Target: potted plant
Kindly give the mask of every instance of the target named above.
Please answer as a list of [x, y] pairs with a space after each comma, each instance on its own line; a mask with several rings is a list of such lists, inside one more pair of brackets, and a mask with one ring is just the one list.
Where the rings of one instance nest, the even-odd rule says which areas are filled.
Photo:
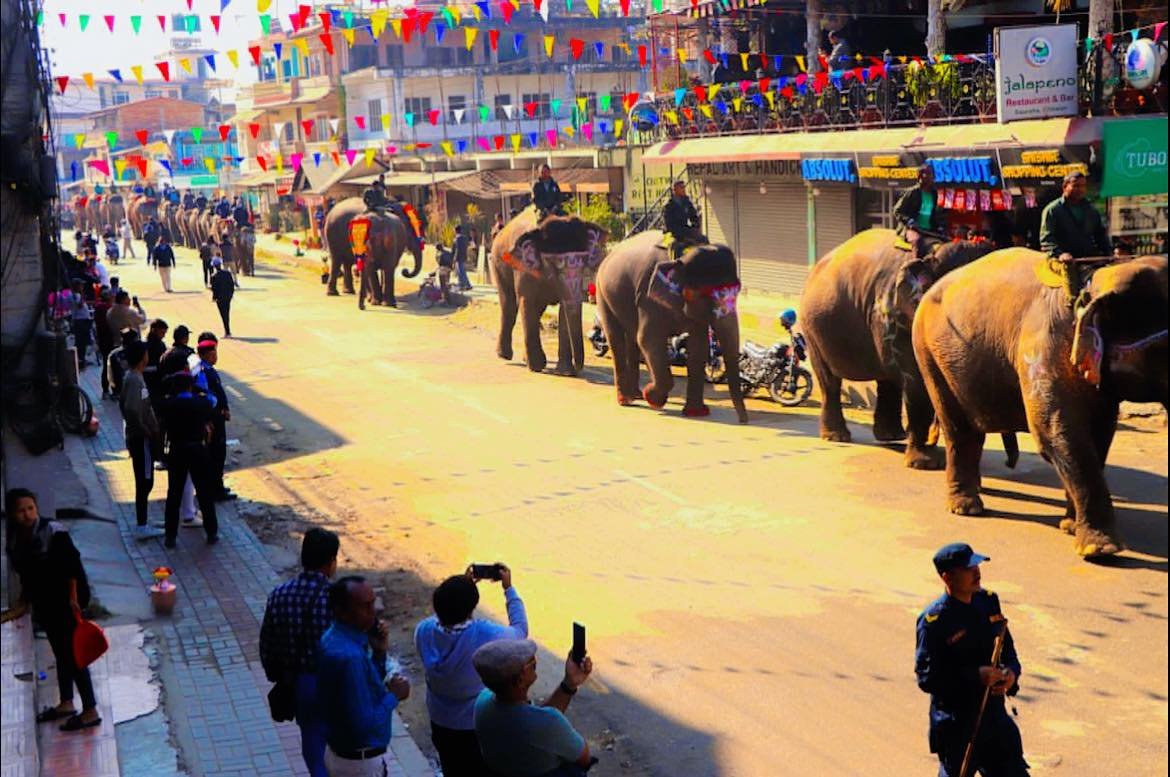
[[168, 615], [172, 614], [177, 598], [177, 587], [169, 580], [173, 573], [169, 567], [161, 566], [153, 570], [153, 576], [156, 582], [149, 590], [153, 609], [157, 615]]

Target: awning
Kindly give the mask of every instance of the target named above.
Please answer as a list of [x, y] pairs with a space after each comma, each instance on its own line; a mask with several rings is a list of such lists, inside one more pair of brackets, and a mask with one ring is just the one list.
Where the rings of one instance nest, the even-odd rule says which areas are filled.
[[260, 97], [255, 99], [255, 105], [264, 110], [292, 105], [300, 105], [317, 102], [333, 94], [333, 87], [325, 86], [305, 88], [296, 98], [286, 95], [273, 95], [274, 99], [267, 99]]
[[144, 146], [135, 146], [111, 152], [109, 156], [113, 157], [134, 154], [157, 154], [170, 156], [171, 150], [165, 141], [158, 140], [150, 142]]
[[974, 124], [808, 133], [778, 133], [708, 137], [668, 141], [651, 146], [643, 155], [643, 162], [660, 164], [664, 163], [741, 162], [763, 160], [798, 160], [804, 155], [840, 152], [969, 151], [973, 148], [1032, 147], [1094, 144], [1101, 140], [1101, 119], [1072, 118], [1023, 121], [1009, 124]]
[[[403, 172], [386, 172], [384, 182], [387, 187], [406, 186], [429, 186], [433, 184], [440, 184], [475, 174], [475, 171], [437, 171], [433, 173], [418, 171], [405, 171]], [[378, 174], [344, 180], [342, 183], [363, 186], [371, 185], [377, 178]]]
[[249, 109], [242, 110], [231, 117], [224, 123], [234, 124], [251, 122], [264, 113], [260, 110]]
[[256, 188], [274, 184], [283, 173], [275, 170], [269, 170], [256, 172], [242, 177], [232, 182], [230, 185], [243, 188]]

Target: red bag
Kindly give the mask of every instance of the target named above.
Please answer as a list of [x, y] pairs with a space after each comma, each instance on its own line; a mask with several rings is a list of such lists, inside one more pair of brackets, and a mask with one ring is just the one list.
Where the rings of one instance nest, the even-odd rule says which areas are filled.
[[84, 620], [78, 613], [76, 626], [73, 637], [73, 651], [75, 664], [78, 669], [83, 669], [87, 667], [103, 655], [109, 649], [109, 642], [103, 630], [95, 622]]

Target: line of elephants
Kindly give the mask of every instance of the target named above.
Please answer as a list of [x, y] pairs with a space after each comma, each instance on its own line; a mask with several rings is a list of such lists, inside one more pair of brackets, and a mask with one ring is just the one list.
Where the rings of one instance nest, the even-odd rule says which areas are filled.
[[[826, 441], [851, 441], [841, 406], [841, 381], [877, 381], [873, 431], [877, 441], [906, 440], [905, 463], [914, 469], [946, 469], [948, 510], [961, 515], [981, 514], [980, 462], [986, 434], [1002, 433], [1011, 466], [1018, 454], [1015, 432], [1031, 432], [1043, 457], [1055, 467], [1066, 491], [1067, 509], [1060, 527], [1074, 536], [1076, 553], [1085, 558], [1107, 557], [1123, 550], [1104, 470], [1122, 401], [1167, 403], [1167, 258], [1145, 257], [1097, 268], [1077, 300], [1071, 300], [1047, 256], [1025, 248], [994, 249], [985, 242], [953, 242], [920, 259], [897, 247], [894, 231], [870, 228], [823, 255], [810, 272], [799, 308], [821, 397], [820, 434]], [[499, 358], [513, 359], [512, 332], [519, 316], [528, 368], [540, 372], [548, 365], [540, 338], [540, 318], [551, 304], [559, 308], [557, 375], [578, 375], [584, 367], [582, 304], [588, 286], [595, 278], [598, 312], [613, 353], [616, 400], [624, 406], [643, 400], [653, 408], [663, 408], [674, 383], [665, 346], [669, 335], [687, 332], [693, 341], [705, 337], [709, 326], [725, 354], [740, 353], [739, 325], [735, 302], [739, 287], [736, 257], [725, 246], [700, 246], [673, 261], [658, 230], [640, 233], [607, 249], [605, 229], [576, 217], [549, 217], [540, 222], [531, 206], [507, 223], [493, 242], [489, 256], [500, 303]], [[347, 291], [353, 291], [344, 223], [365, 208], [352, 205], [326, 231], [333, 260], [329, 293], [344, 270]], [[690, 349], [683, 415], [704, 417], [704, 349]], [[747, 423], [736, 358], [727, 359], [727, 385], [738, 422]], [[391, 278], [401, 251], [389, 238], [382, 244], [395, 255], [387, 264]], [[640, 386], [639, 354], [650, 370], [650, 383]], [[946, 452], [937, 449], [940, 431]]]
[[114, 191], [103, 195], [75, 196], [70, 203], [77, 229], [99, 231], [108, 226], [117, 232], [123, 219], [128, 220], [135, 239], [142, 239], [144, 227], [152, 216], [167, 228], [175, 245], [196, 249], [208, 239], [220, 244], [225, 237], [230, 238], [233, 246], [232, 260], [242, 275], [253, 275], [255, 267], [255, 233], [251, 227], [239, 227], [234, 220], [220, 218], [208, 207], [184, 210], [176, 203], [140, 194], [123, 195]]

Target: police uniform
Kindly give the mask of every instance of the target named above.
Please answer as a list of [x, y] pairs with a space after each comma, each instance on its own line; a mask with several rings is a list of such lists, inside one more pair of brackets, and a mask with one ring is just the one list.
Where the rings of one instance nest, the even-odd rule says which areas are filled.
[[[974, 594], [969, 605], [945, 593], [929, 605], [917, 619], [916, 671], [918, 686], [931, 696], [929, 738], [930, 749], [940, 760], [939, 777], [958, 777], [966, 748], [972, 734], [985, 688], [980, 679], [979, 668], [990, 664], [995, 638], [1006, 625], [997, 595], [983, 589]], [[984, 777], [1028, 777], [1019, 729], [1006, 709], [1005, 697], [991, 694], [983, 716], [968, 775], [980, 774]], [[934, 558], [939, 573], [958, 566], [973, 566], [990, 559], [975, 554], [968, 545], [945, 546]], [[1020, 677], [1021, 667], [1010, 632], [1005, 637], [999, 665]], [[1018, 683], [1008, 690], [1008, 695], [1016, 695]]]

